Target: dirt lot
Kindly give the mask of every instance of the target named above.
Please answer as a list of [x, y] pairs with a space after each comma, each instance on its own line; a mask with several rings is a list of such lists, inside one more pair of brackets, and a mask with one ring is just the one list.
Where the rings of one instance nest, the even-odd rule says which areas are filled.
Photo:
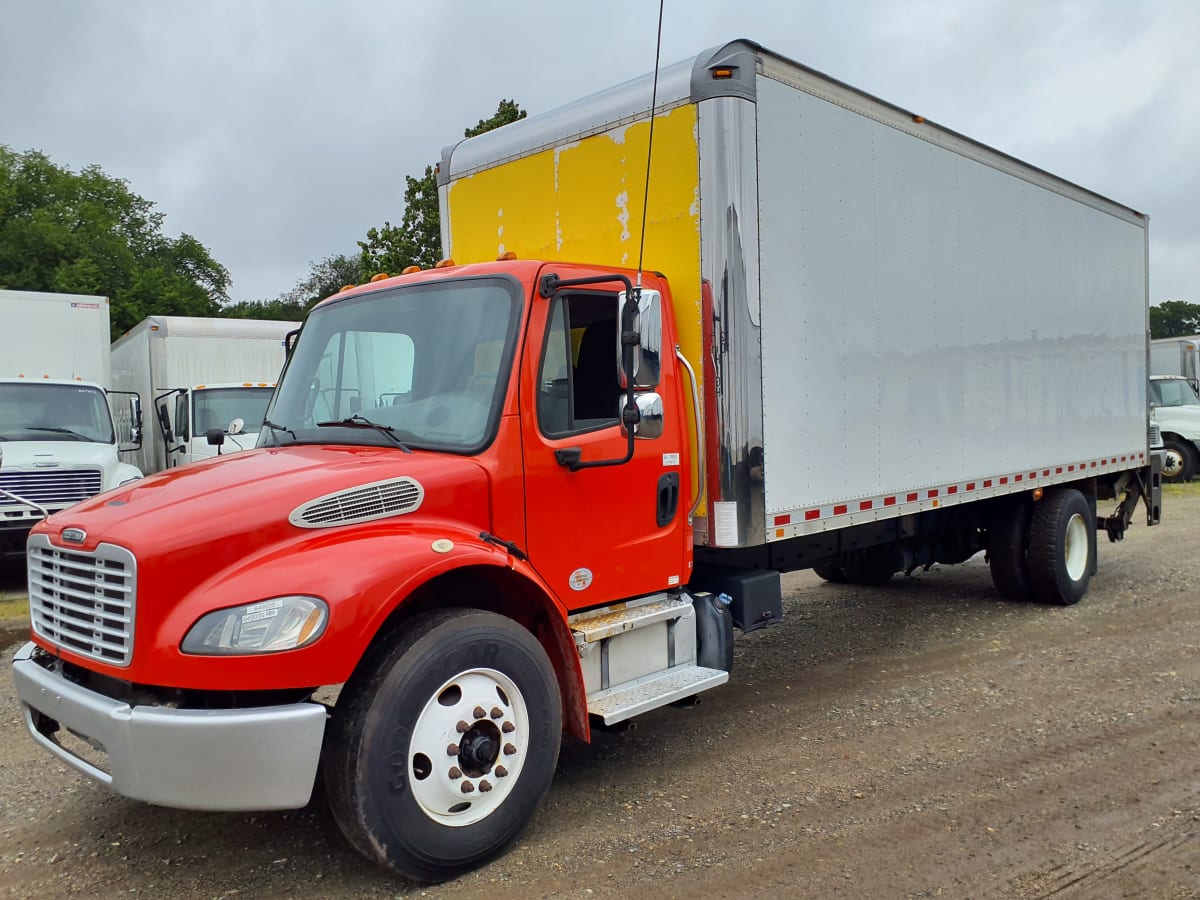
[[0, 894], [42, 897], [140, 895], [187, 897], [265, 896], [320, 897], [758, 896], [849, 897], [1200, 897], [1200, 485], [1169, 493], [1161, 528], [1135, 527], [1122, 544], [1101, 546], [1101, 570], [1083, 604], [1065, 609], [998, 603], [982, 560], [932, 570], [872, 591], [823, 584], [808, 572], [785, 578], [785, 623], [740, 639], [733, 680], [692, 709], [665, 709], [641, 718], [638, 730], [565, 746], [554, 788], [537, 819], [507, 856], [454, 884], [422, 888], [393, 880], [364, 862], [342, 842], [321, 806], [285, 815], [199, 814], [143, 806], [111, 795], [36, 750], [19, 723], [6, 650], [0, 663]]

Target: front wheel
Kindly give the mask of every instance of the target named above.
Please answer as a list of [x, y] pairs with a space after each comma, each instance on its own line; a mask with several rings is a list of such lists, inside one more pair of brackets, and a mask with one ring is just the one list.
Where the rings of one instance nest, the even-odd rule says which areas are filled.
[[1165, 481], [1176, 482], [1189, 482], [1196, 476], [1196, 466], [1195, 451], [1192, 447], [1180, 440], [1171, 438], [1164, 440], [1164, 455], [1162, 469], [1162, 476]]
[[1060, 605], [1072, 605], [1084, 597], [1093, 570], [1095, 547], [1095, 515], [1091, 506], [1082, 493], [1073, 489], [1060, 489], [1048, 494], [1033, 506], [1029, 529], [1029, 542], [1027, 554], [1028, 572], [1034, 595], [1041, 602]]
[[422, 881], [442, 881], [476, 867], [499, 853], [515, 838], [537, 808], [551, 784], [561, 741], [561, 703], [554, 670], [541, 644], [527, 630], [506, 617], [474, 610], [451, 609], [421, 615], [404, 624], [402, 633], [373, 652], [345, 688], [333, 717], [323, 769], [333, 815], [347, 838], [360, 852], [396, 873]]

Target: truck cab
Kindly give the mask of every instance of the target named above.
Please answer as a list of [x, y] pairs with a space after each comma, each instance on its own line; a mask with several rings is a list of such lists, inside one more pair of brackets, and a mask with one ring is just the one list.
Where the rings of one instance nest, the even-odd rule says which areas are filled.
[[1200, 472], [1200, 399], [1188, 379], [1181, 375], [1152, 375], [1149, 380], [1149, 400], [1162, 435], [1164, 450], [1162, 473], [1164, 480], [1177, 482], [1190, 481]]
[[[17, 378], [0, 380], [0, 519], [0, 553], [23, 554], [28, 530], [44, 517], [104, 491], [138, 479], [142, 475], [135, 467], [121, 463], [117, 457], [118, 438], [105, 389], [100, 385], [81, 381]], [[125, 409], [126, 438], [133, 438], [131, 423], [137, 414], [132, 407]]]
[[222, 431], [221, 445], [225, 451], [251, 449], [260, 429], [275, 386], [273, 382], [202, 384], [173, 390], [155, 398], [156, 421], [165, 451], [167, 469], [219, 455], [217, 445], [209, 439], [210, 432]]
[[[307, 803], [321, 765], [348, 835], [374, 830], [387, 809], [359, 814], [376, 789], [357, 775], [397, 758], [394, 737], [367, 724], [379, 715], [404, 721], [413, 741], [397, 757], [418, 775], [386, 863], [418, 877], [441, 878], [497, 851], [539, 802], [549, 785], [562, 731], [586, 739], [590, 716], [611, 724], [727, 681], [732, 652], [730, 613], [708, 599], [699, 609], [685, 589], [691, 575], [695, 477], [687, 365], [668, 350], [677, 344], [666, 278], [648, 274], [636, 303], [635, 272], [508, 260], [420, 272], [347, 290], [317, 305], [303, 327], [262, 424], [257, 448], [161, 473], [41, 524], [29, 539], [33, 643], [19, 653], [13, 669], [32, 735], [59, 758], [131, 797], [169, 806], [206, 809], [296, 808]], [[402, 848], [448, 829], [477, 837], [432, 865]], [[106, 748], [104, 772], [70, 748], [75, 734]], [[100, 623], [77, 621], [81, 587], [99, 593]], [[419, 688], [379, 692], [380, 677], [417, 677]], [[313, 699], [317, 688], [342, 685], [332, 711]]]

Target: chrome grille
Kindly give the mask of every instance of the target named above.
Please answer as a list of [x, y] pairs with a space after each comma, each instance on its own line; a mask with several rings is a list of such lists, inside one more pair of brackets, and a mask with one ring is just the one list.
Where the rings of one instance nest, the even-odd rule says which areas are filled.
[[1164, 447], [1160, 426], [1155, 422], [1151, 422], [1149, 426], [1149, 432], [1148, 439], [1150, 448], [1155, 449]]
[[[101, 491], [102, 477], [100, 470], [76, 469], [58, 469], [39, 471], [0, 471], [0, 489], [6, 491], [43, 506], [63, 506], [73, 504], [92, 497]], [[16, 505], [15, 501], [0, 494], [0, 505]]]
[[315, 528], [352, 524], [409, 513], [419, 508], [423, 499], [423, 486], [408, 476], [373, 483], [319, 497], [295, 509], [289, 517], [289, 521], [298, 527]]
[[30, 537], [27, 547], [30, 615], [34, 633], [57, 646], [83, 656], [115, 666], [128, 666], [132, 656], [136, 591], [136, 562], [133, 554], [123, 548], [102, 543], [93, 552], [55, 547], [44, 534]]

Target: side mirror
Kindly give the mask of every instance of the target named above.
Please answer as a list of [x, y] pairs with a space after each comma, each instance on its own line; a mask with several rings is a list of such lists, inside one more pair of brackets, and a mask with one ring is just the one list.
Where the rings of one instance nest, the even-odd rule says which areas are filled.
[[235, 417], [229, 424], [225, 432], [230, 435], [236, 435], [241, 434], [244, 428], [244, 420], [239, 417]]
[[[636, 337], [637, 341], [634, 352], [633, 384], [639, 388], [657, 388], [661, 379], [662, 319], [661, 293], [657, 290], [643, 289], [638, 304], [638, 312], [630, 317], [629, 329]], [[621, 292], [618, 297], [620, 332], [625, 330], [627, 297], [625, 292]], [[622, 390], [627, 387], [627, 377], [621, 362], [621, 333], [618, 337], [618, 369]]]
[[139, 445], [143, 442], [143, 413], [139, 396], [134, 396], [129, 399], [131, 422], [131, 441]]
[[[639, 415], [637, 423], [633, 427], [633, 432], [638, 439], [655, 439], [662, 435], [664, 428], [664, 406], [661, 396], [654, 392], [642, 392], [635, 395]], [[626, 430], [623, 424], [622, 431]]]
[[296, 341], [300, 333], [300, 329], [295, 330], [287, 333], [284, 338], [283, 345], [285, 352], [285, 358], [290, 356], [295, 346]]
[[207, 429], [206, 436], [207, 442], [210, 446], [214, 446], [218, 448], [218, 455], [220, 455], [225, 438], [225, 433], [224, 429], [219, 428]]

